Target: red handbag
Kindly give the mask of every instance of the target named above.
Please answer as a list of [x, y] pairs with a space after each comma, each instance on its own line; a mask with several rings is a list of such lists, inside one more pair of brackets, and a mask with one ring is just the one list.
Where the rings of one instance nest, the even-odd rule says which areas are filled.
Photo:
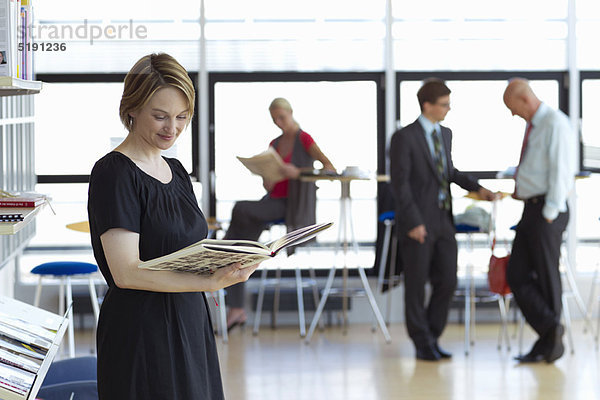
[[[508, 251], [506, 256], [500, 257], [494, 255], [496, 240], [495, 218], [492, 221], [492, 228], [491, 255], [488, 270], [488, 280], [489, 290], [494, 293], [505, 296], [511, 293], [511, 290], [507, 282], [506, 274], [508, 263], [510, 258], [510, 254]], [[493, 216], [495, 217], [496, 212], [496, 202], [494, 202]]]
[[491, 292], [499, 294], [503, 296], [510, 294], [511, 290], [507, 282], [506, 276], [506, 272], [510, 254], [503, 257], [498, 257], [492, 254], [489, 261], [488, 278], [489, 289]]

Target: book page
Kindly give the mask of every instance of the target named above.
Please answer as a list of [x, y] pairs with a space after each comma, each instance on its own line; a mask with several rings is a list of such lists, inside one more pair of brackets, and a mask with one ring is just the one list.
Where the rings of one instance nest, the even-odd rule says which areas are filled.
[[[199, 245], [192, 254], [188, 254], [175, 258], [165, 259], [161, 258], [142, 263], [138, 267], [143, 269], [158, 270], [164, 270], [184, 272], [189, 272], [201, 275], [209, 275], [213, 273], [218, 269], [232, 264], [238, 262], [244, 267], [251, 266], [271, 257], [263, 254], [255, 254], [233, 253], [223, 251], [207, 249]], [[154, 260], [162, 260], [157, 262]]]
[[273, 147], [269, 147], [268, 150], [249, 158], [237, 157], [240, 162], [253, 173], [262, 177], [266, 180], [272, 182], [278, 182], [286, 178], [281, 172], [280, 169], [284, 164], [284, 163], [280, 156]]
[[293, 245], [297, 245], [309, 240], [316, 236], [320, 232], [332, 226], [332, 221], [327, 223], [323, 223], [311, 225], [295, 230], [268, 244], [274, 254], [276, 254], [282, 249]]

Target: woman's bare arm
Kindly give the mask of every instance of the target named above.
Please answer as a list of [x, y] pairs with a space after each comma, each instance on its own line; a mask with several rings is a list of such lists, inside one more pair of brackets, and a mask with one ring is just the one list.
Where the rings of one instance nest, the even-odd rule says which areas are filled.
[[202, 276], [184, 272], [144, 270], [137, 267], [140, 263], [139, 254], [139, 234], [120, 228], [114, 228], [107, 231], [100, 237], [108, 265], [116, 285], [120, 288], [144, 290], [162, 292], [175, 292], [214, 291], [241, 282], [246, 281], [259, 264], [241, 269], [239, 263], [219, 269], [213, 274], [209, 276]]
[[320, 149], [316, 143], [312, 143], [308, 150], [309, 155], [313, 158], [319, 161], [323, 164], [323, 169], [332, 171], [336, 171], [334, 167], [331, 162]]

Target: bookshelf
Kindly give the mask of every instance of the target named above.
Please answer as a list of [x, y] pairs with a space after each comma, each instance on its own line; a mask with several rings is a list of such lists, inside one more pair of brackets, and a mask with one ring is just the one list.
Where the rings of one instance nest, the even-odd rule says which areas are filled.
[[25, 80], [8, 76], [0, 76], [0, 96], [6, 96], [23, 95], [36, 94], [40, 92], [44, 83], [40, 81]]
[[[27, 375], [33, 375], [33, 381], [25, 385], [27, 388], [20, 391], [9, 389], [1, 383], [10, 381], [7, 371], [16, 375], [24, 370], [7, 364], [6, 360], [0, 359], [0, 399], [7, 400], [34, 400], [43, 382], [45, 376], [60, 347], [60, 343], [68, 326], [68, 319], [33, 306], [8, 297], [0, 296], [0, 347], [2, 343], [2, 339], [7, 337], [2, 334], [3, 327], [12, 327], [12, 333], [17, 332], [22, 334], [22, 341], [26, 343], [28, 337], [35, 336], [39, 337], [39, 330], [43, 331], [47, 339], [48, 347], [44, 354], [40, 355], [41, 359], [38, 367], [31, 368]], [[18, 361], [19, 357], [14, 360]]]

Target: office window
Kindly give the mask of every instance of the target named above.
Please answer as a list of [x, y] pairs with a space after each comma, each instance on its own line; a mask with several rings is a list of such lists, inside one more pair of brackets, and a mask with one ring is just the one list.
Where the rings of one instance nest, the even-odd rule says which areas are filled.
[[[128, 133], [120, 122], [118, 111], [123, 88], [123, 83], [105, 82], [97, 83], [52, 83], [44, 85], [44, 89], [35, 96], [35, 166], [37, 175], [53, 176], [65, 183], [55, 184], [36, 184], [36, 191], [50, 196], [56, 216], [47, 207], [37, 218], [37, 233], [29, 245], [34, 247], [89, 246], [89, 235], [68, 230], [66, 224], [87, 220], [87, 183], [68, 183], [71, 175], [89, 175], [95, 162], [119, 144]], [[191, 125], [189, 125], [172, 148], [164, 152], [165, 156], [178, 158], [189, 172], [192, 172]], [[199, 193], [199, 186], [194, 189]]]
[[[598, 258], [598, 244], [600, 228], [600, 212], [597, 204], [598, 192], [600, 185], [600, 178], [597, 174], [593, 174], [588, 178], [576, 180], [577, 190], [577, 236], [580, 241], [577, 255], [580, 260], [578, 264], [578, 270], [584, 268], [595, 269]], [[600, 79], [583, 79], [582, 84], [582, 120], [581, 133], [583, 146], [582, 151], [583, 169], [587, 168], [600, 172], [600, 135], [597, 130], [595, 116], [600, 106]]]
[[166, 52], [175, 57], [189, 71], [198, 70], [200, 28], [199, 24], [200, 2], [193, 0], [183, 0], [175, 3], [153, 0], [135, 0], [126, 2], [113, 0], [97, 2], [72, 2], [67, 4], [58, 0], [35, 1], [34, 26], [34, 36], [37, 41], [60, 42], [66, 44], [66, 50], [57, 52], [37, 52], [35, 61], [37, 73], [98, 72], [126, 72], [141, 56], [154, 52]]
[[600, 170], [600, 135], [597, 128], [596, 112], [600, 107], [600, 79], [584, 79], [582, 82], [582, 122], [581, 131], [583, 146], [583, 152], [582, 156], [584, 168], [590, 168]]
[[497, 2], [486, 0], [463, 0], [447, 2], [436, 0], [427, 0], [416, 2], [392, 0], [393, 17], [394, 65], [397, 70], [411, 71], [426, 70], [561, 70], [566, 68], [567, 0], [554, 0], [542, 2], [531, 2], [516, 0]]
[[[35, 112], [36, 135], [35, 139], [36, 175], [86, 175], [90, 173], [95, 161], [118, 145], [128, 133], [120, 122], [118, 111], [123, 88], [123, 83], [98, 82], [96, 83], [54, 83], [46, 84], [41, 92], [35, 96]], [[175, 146], [164, 154], [178, 158], [184, 165], [188, 171], [192, 171], [190, 126], [182, 133]]]
[[207, 63], [209, 70], [247, 71], [283, 71], [292, 70], [301, 71], [324, 70], [383, 70], [383, 42], [385, 35], [385, 0], [375, 0], [367, 2], [357, 0], [332, 0], [324, 1], [310, 0], [296, 3], [271, 0], [260, 0], [251, 2], [206, 0], [206, 11]]
[[[372, 81], [338, 82], [217, 82], [215, 86], [215, 121], [214, 128], [217, 219], [229, 222], [233, 205], [236, 200], [257, 200], [265, 194], [260, 177], [252, 175], [234, 156], [251, 156], [267, 149], [271, 140], [280, 135], [281, 131], [272, 122], [268, 107], [274, 97], [286, 97], [294, 109], [294, 117], [301, 127], [313, 137], [318, 145], [340, 172], [347, 166], [357, 166], [364, 170], [375, 172], [377, 165], [377, 119], [376, 84]], [[360, 215], [365, 218], [355, 218], [355, 230], [358, 240], [374, 241], [376, 224], [376, 186], [374, 182], [353, 182], [351, 187], [355, 217]], [[317, 221], [338, 220], [340, 188], [338, 182], [318, 182]], [[335, 240], [336, 230], [332, 229], [320, 236], [319, 240]]]
[[600, 64], [600, 52], [598, 52], [598, 37], [600, 37], [600, 3], [596, 0], [576, 0], [576, 12], [577, 24], [576, 28], [577, 42], [576, 46], [577, 60], [578, 67], [584, 70], [596, 70]]
[[[503, 103], [503, 94], [508, 81], [500, 80], [467, 81], [459, 80], [449, 80], [445, 82], [452, 92], [450, 96], [451, 109], [442, 124], [453, 130], [452, 152], [454, 165], [461, 171], [505, 171], [508, 167], [517, 166], [526, 123], [519, 117], [513, 116]], [[411, 123], [421, 114], [416, 94], [423, 81], [401, 81], [400, 86], [400, 122], [403, 127]], [[554, 108], [558, 108], [559, 82], [534, 80], [530, 83], [539, 98]]]

